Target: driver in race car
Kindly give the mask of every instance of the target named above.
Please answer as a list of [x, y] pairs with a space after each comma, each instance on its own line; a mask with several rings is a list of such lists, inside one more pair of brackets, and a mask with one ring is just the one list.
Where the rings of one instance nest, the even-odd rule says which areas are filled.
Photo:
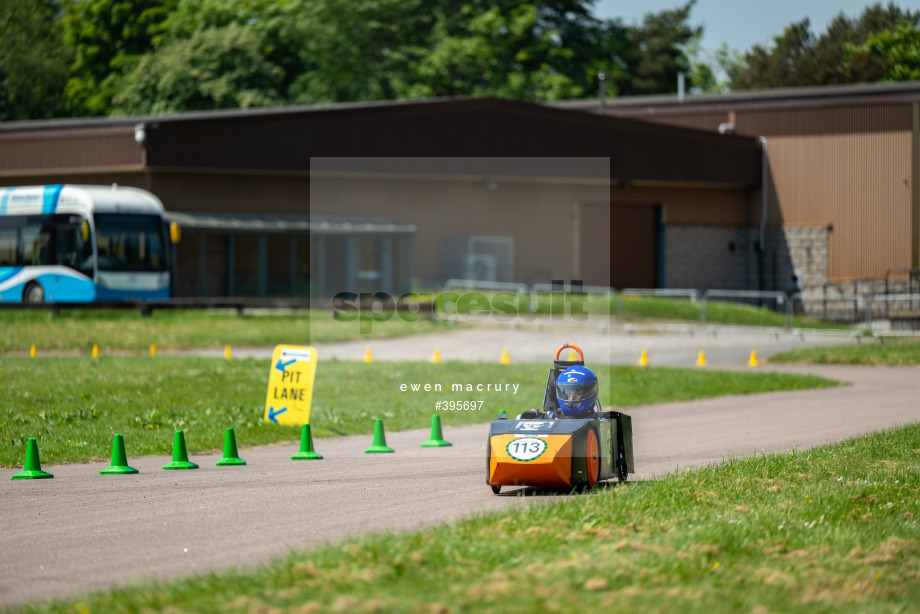
[[564, 417], [579, 418], [586, 417], [594, 412], [598, 393], [598, 381], [594, 372], [589, 368], [582, 366], [572, 366], [560, 373], [556, 380], [556, 398], [557, 404]]

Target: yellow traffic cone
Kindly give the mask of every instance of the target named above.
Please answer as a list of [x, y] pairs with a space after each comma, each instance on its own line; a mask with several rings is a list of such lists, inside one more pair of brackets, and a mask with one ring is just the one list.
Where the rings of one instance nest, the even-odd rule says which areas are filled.
[[232, 356], [232, 350], [230, 345], [226, 345], [225, 348], [225, 356], [226, 360], [231, 360]]
[[502, 352], [500, 360], [500, 364], [509, 364], [511, 360], [510, 361], [510, 356], [509, 352], [507, 348], [505, 348]]
[[577, 361], [578, 359], [576, 351], [574, 349], [570, 349], [568, 358], [566, 359], [569, 361]]
[[149, 350], [151, 358], [156, 356], [156, 348], [154, 344], [151, 344]]
[[439, 348], [435, 348], [434, 353], [432, 357], [431, 362], [435, 364], [439, 364], [441, 361], [440, 349]]
[[364, 362], [367, 363], [371, 363], [374, 361], [373, 358], [372, 351], [370, 347], [367, 347], [365, 353]]
[[644, 367], [649, 365], [648, 353], [646, 349], [642, 349], [640, 357], [636, 365]]
[[30, 350], [30, 357], [35, 359], [37, 351], [36, 349], [36, 345], [32, 344]]
[[92, 358], [97, 359], [99, 356], [99, 348], [98, 344], [94, 344], [92, 348]]
[[701, 367], [705, 367], [707, 364], [704, 351], [700, 350], [698, 358], [696, 362], [696, 366]]
[[755, 367], [759, 366], [758, 357], [757, 359], [756, 351], [752, 350], [749, 361], [748, 360], [747, 366], [750, 367]]

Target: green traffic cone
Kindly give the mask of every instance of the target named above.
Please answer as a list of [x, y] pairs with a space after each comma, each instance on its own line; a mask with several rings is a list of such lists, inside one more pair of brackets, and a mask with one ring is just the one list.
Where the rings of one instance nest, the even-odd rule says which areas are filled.
[[36, 438], [28, 438], [27, 443], [26, 457], [23, 471], [12, 476], [13, 480], [24, 479], [42, 479], [53, 478], [52, 474], [41, 470], [37, 442]]
[[111, 474], [136, 474], [140, 471], [127, 465], [126, 453], [124, 444], [123, 435], [119, 434], [114, 435], [111, 459], [111, 466], [105, 469], [100, 471], [100, 474], [106, 475]]
[[433, 415], [430, 439], [420, 444], [421, 447], [442, 447], [451, 446], [452, 444], [444, 440], [443, 440], [440, 416], [437, 414]]
[[291, 457], [292, 460], [309, 460], [322, 459], [323, 457], [314, 451], [312, 437], [311, 426], [305, 423], [302, 427], [300, 450], [298, 453]]
[[240, 458], [239, 459], [234, 429], [231, 427], [226, 429], [223, 455], [222, 459], [216, 462], [216, 466], [226, 466], [245, 465], [246, 461]]
[[188, 459], [185, 440], [183, 431], [180, 430], [175, 432], [175, 438], [172, 458], [172, 462], [163, 467], [164, 470], [197, 469], [198, 465], [187, 460]]
[[391, 453], [395, 451], [386, 445], [383, 422], [381, 418], [375, 420], [373, 443], [371, 447], [365, 450], [365, 453]]

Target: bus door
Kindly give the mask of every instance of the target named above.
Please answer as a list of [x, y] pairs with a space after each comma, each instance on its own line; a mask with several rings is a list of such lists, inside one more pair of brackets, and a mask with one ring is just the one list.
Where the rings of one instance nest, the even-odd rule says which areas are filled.
[[93, 252], [89, 223], [79, 215], [59, 215], [57, 222], [54, 226], [54, 238], [53, 242], [54, 256], [54, 263], [60, 265], [68, 267], [85, 275], [90, 279], [94, 279]]

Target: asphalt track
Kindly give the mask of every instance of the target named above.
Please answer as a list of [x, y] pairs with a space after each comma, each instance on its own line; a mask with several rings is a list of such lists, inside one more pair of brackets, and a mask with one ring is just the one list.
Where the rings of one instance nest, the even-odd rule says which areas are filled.
[[[454, 444], [448, 448], [420, 448], [428, 429], [386, 434], [395, 454], [367, 455], [369, 435], [315, 441], [322, 461], [291, 461], [297, 445], [241, 449], [246, 467], [215, 467], [219, 455], [191, 457], [201, 468], [189, 471], [162, 471], [169, 457], [128, 458], [139, 475], [99, 476], [108, 463], [42, 467], [56, 476], [50, 480], [14, 481], [9, 478], [18, 470], [0, 469], [0, 606], [4, 608], [149, 580], [177, 578], [222, 569], [256, 567], [288, 552], [371, 532], [412, 529], [444, 523], [484, 511], [547, 501], [548, 496], [494, 496], [485, 482], [486, 425], [451, 427], [449, 413], [444, 413], [444, 437]], [[683, 468], [717, 462], [727, 457], [813, 446], [920, 419], [916, 368], [795, 367], [782, 370], [817, 373], [849, 384], [832, 389], [764, 394], [628, 408], [633, 420], [637, 472], [629, 480], [641, 482]], [[482, 328], [456, 333], [374, 343], [375, 359], [428, 359], [434, 341], [447, 358], [479, 357], [509, 345], [512, 360], [542, 360], [563, 341], [578, 341], [586, 351], [611, 362], [635, 362], [637, 348], [648, 346], [651, 364], [690, 365], [703, 348], [711, 366], [739, 367], [754, 348], [764, 357], [787, 346], [802, 345], [802, 340], [725, 333], [716, 336], [661, 333], [631, 337], [591, 330], [545, 330], [491, 329], [484, 347]], [[366, 344], [317, 345], [321, 360], [325, 357], [363, 357]], [[252, 349], [252, 355], [269, 355], [269, 349]], [[846, 342], [818, 337], [814, 343]]]

